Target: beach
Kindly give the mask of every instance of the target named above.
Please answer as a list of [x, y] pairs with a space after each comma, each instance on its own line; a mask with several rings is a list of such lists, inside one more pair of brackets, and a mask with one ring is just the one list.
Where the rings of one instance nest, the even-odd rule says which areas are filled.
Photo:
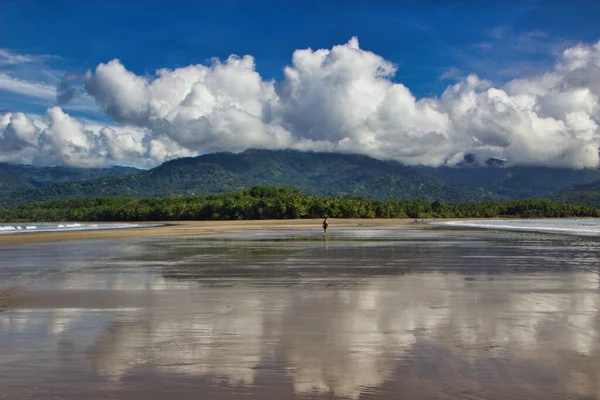
[[421, 220], [330, 220], [326, 241], [319, 220], [180, 222], [144, 228], [0, 235], [0, 394], [6, 398], [181, 399], [196, 397], [219, 399], [328, 399], [332, 398], [355, 399], [600, 399], [600, 286], [598, 237], [437, 226]]
[[[193, 236], [202, 235], [210, 235], [224, 231], [248, 229], [254, 230], [296, 228], [320, 228], [322, 219], [297, 219], [291, 220], [201, 221], [154, 221], [142, 223], [150, 226], [136, 228], [57, 232], [29, 232], [18, 235], [0, 235], [0, 245], [5, 244], [30, 243], [39, 242], [92, 239], [113, 239], [139, 237]], [[400, 219], [330, 219], [332, 224], [340, 228], [380, 227], [391, 226], [396, 226], [421, 223], [426, 220]]]

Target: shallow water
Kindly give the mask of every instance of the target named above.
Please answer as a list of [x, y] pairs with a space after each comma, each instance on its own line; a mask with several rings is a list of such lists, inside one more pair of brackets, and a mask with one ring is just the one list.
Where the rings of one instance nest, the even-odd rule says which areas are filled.
[[598, 238], [550, 234], [441, 228], [332, 229], [326, 243], [315, 229], [230, 231], [225, 236], [87, 241], [0, 246], [0, 393], [9, 398], [203, 398], [270, 398], [551, 399], [600, 399], [600, 254]]
[[39, 232], [67, 232], [97, 230], [124, 229], [144, 227], [154, 227], [162, 224], [150, 223], [145, 223], [141, 224], [133, 223], [86, 223], [64, 222], [62, 223], [0, 223], [0, 235], [9, 235]]
[[551, 233], [558, 233], [574, 235], [600, 236], [600, 219], [594, 218], [566, 218], [562, 219], [511, 219], [489, 220], [469, 220], [447, 221], [436, 221], [430, 222], [432, 225], [488, 229], [494, 229], [514, 231], [542, 232]]

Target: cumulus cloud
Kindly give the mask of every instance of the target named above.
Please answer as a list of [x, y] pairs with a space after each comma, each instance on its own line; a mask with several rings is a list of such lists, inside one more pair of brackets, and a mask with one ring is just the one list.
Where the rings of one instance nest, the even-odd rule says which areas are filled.
[[279, 100], [273, 111], [284, 127], [296, 138], [328, 142], [339, 151], [366, 153], [377, 157], [397, 159], [414, 163], [427, 162], [423, 156], [432, 148], [426, 144], [442, 140], [449, 123], [447, 116], [438, 111], [438, 104], [428, 99], [416, 100], [405, 85], [393, 83], [391, 79], [396, 71], [396, 67], [378, 55], [359, 49], [358, 39], [354, 38], [346, 44], [334, 47], [330, 50], [299, 50], [294, 53], [292, 64], [284, 70], [285, 77], [278, 90]]
[[23, 113], [13, 113], [15, 114], [6, 113], [0, 117], [0, 162], [18, 163], [24, 161], [31, 161], [36, 153], [39, 133], [39, 128], [34, 124], [33, 120]]
[[100, 153], [94, 133], [86, 129], [82, 122], [70, 116], [58, 107], [54, 107], [47, 110], [46, 114], [48, 125], [46, 129], [41, 132], [38, 142], [41, 151], [36, 157], [39, 159], [33, 161], [37, 164], [55, 164], [70, 166], [94, 167], [101, 166], [105, 163]]
[[[116, 59], [100, 65], [85, 75], [85, 90], [116, 123], [112, 126], [89, 128], [61, 116], [58, 109], [48, 109], [47, 126], [43, 129], [43, 144], [57, 150], [49, 159], [62, 163], [124, 163], [150, 166], [170, 158], [219, 151], [240, 151], [250, 147], [275, 149], [288, 148], [308, 150], [354, 152], [411, 164], [433, 165], [454, 164], [468, 154], [474, 154], [481, 164], [489, 157], [505, 158], [512, 165], [538, 165], [576, 167], [598, 167], [600, 72], [600, 44], [580, 44], [563, 51], [553, 68], [540, 75], [522, 77], [499, 87], [475, 75], [470, 75], [449, 86], [440, 97], [416, 98], [406, 86], [394, 80], [397, 66], [375, 53], [361, 49], [357, 37], [347, 43], [319, 50], [295, 50], [280, 82], [263, 79], [257, 71], [253, 56], [231, 56], [223, 61], [214, 58], [209, 64], [159, 70], [152, 76], [138, 76]], [[66, 100], [72, 95], [71, 83], [80, 78], [71, 74], [64, 77], [58, 96]], [[98, 152], [95, 157], [82, 157], [86, 153]], [[68, 125], [65, 131], [54, 127]]]
[[150, 146], [144, 143], [146, 133], [141, 129], [133, 127], [105, 126], [80, 120], [67, 114], [59, 107], [48, 108], [45, 116], [37, 116], [7, 112], [0, 114], [0, 162], [21, 163], [40, 165], [60, 165], [76, 167], [103, 167], [115, 164], [150, 167], [166, 158], [154, 159], [149, 150]]
[[89, 93], [116, 121], [146, 128], [151, 132], [152, 138], [167, 137], [180, 146], [194, 153], [224, 150], [241, 150], [250, 147], [286, 148], [293, 144], [292, 135], [280, 125], [269, 123], [265, 110], [277, 97], [273, 82], [265, 82], [255, 70], [254, 58], [247, 56], [242, 58], [231, 56], [224, 62], [215, 59], [210, 66], [196, 65], [173, 70], [159, 70], [155, 80], [137, 76], [129, 71], [117, 60], [98, 66], [93, 74], [89, 72], [86, 78], [86, 87]]

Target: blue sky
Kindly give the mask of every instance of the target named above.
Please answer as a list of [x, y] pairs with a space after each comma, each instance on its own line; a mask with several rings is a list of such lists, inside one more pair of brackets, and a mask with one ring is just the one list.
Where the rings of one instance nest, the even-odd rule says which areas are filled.
[[112, 123], [114, 118], [101, 107], [96, 106], [97, 97], [90, 97], [83, 86], [83, 77], [87, 70], [94, 71], [98, 65], [116, 59], [131, 73], [152, 80], [157, 69], [183, 68], [195, 64], [210, 65], [213, 56], [225, 61], [230, 54], [253, 56], [257, 71], [264, 81], [284, 79], [283, 69], [292, 63], [292, 54], [299, 49], [329, 49], [346, 43], [353, 37], [358, 37], [361, 49], [375, 54], [395, 65], [396, 71], [388, 80], [405, 85], [416, 98], [439, 98], [449, 85], [465, 81], [468, 75], [475, 74], [499, 89], [514, 79], [534, 77], [552, 70], [565, 49], [582, 44], [592, 47], [600, 38], [600, 2], [579, 0], [486, 1], [435, 0], [423, 1], [308, 1], [298, 2], [264, 1], [30, 1], [24, 0], [0, 2], [0, 60], [0, 110], [43, 115], [47, 108], [57, 104], [52, 92], [66, 73], [74, 73], [75, 100], [62, 106], [70, 115], [88, 120]]
[[19, 53], [60, 56], [52, 65], [81, 72], [117, 57], [129, 69], [138, 74], [152, 73], [158, 68], [171, 68], [206, 62], [213, 57], [224, 59], [231, 54], [255, 56], [258, 70], [264, 78], [280, 79], [283, 67], [288, 64], [293, 50], [305, 48], [330, 48], [358, 35], [362, 48], [373, 51], [399, 66], [395, 79], [404, 83], [418, 96], [438, 95], [448, 84], [439, 78], [447, 71], [474, 73], [495, 81], [508, 80], [526, 72], [536, 72], [553, 63], [557, 53], [565, 47], [578, 41], [593, 42], [599, 39], [600, 1], [501, 1], [491, 2], [450, 0], [426, 1], [314, 1], [292, 2], [270, 1], [71, 1], [24, 1], [3, 1], [0, 10], [0, 46]]

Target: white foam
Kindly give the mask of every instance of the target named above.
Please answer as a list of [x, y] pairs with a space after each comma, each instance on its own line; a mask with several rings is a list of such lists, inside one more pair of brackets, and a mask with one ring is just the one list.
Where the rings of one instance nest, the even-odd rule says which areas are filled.
[[162, 224], [149, 224], [127, 223], [95, 223], [91, 224], [85, 223], [42, 223], [44, 224], [26, 225], [0, 224], [0, 234], [9, 234], [24, 233], [28, 231], [45, 232], [70, 231], [90, 230], [111, 229], [124, 229], [148, 226], [146, 227], [155, 226], [159, 226]]
[[470, 228], [490, 229], [535, 232], [558, 233], [576, 235], [600, 235], [600, 220], [592, 219], [550, 219], [534, 220], [486, 220], [440, 221], [430, 223], [436, 225]]

